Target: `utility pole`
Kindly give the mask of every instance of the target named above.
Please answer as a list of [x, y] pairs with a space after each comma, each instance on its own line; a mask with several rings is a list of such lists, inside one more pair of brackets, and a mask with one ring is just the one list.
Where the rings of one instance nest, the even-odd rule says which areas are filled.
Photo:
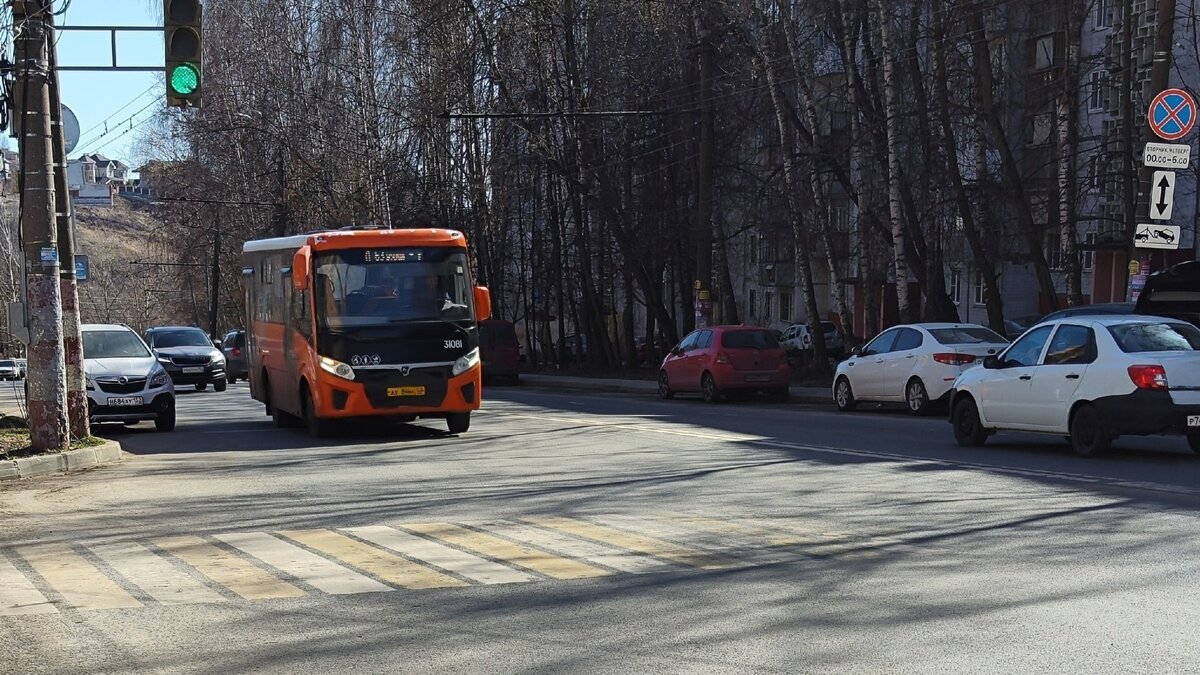
[[[1142, 104], [1146, 105], [1155, 96], [1169, 86], [1174, 44], [1174, 32], [1177, 0], [1157, 0], [1155, 16], [1156, 23], [1149, 83], [1142, 91]], [[1134, 240], [1137, 224], [1149, 220], [1149, 203], [1152, 198], [1151, 178], [1154, 168], [1142, 166], [1137, 173], [1138, 196], [1134, 218], [1126, 222], [1127, 262], [1134, 260], [1138, 253]], [[1140, 128], [1141, 145], [1155, 140], [1147, 123]], [[1129, 286], [1128, 265], [1124, 265], [1122, 276], [1124, 283], [1122, 290], [1128, 300]], [[1126, 48], [1132, 51], [1133, 43], [1127, 43]], [[1133, 125], [1135, 118], [1128, 118], [1128, 124]], [[1126, 95], [1133, 95], [1132, 86]], [[1139, 195], [1146, 195], [1146, 199], [1141, 199]]]
[[66, 389], [69, 430], [73, 438], [83, 438], [90, 435], [86, 381], [84, 370], [77, 273], [75, 263], [74, 218], [68, 186], [66, 146], [59, 81], [57, 71], [57, 42], [53, 12], [47, 12], [46, 19], [48, 52], [50, 69], [49, 94], [54, 170], [54, 189], [60, 274], [60, 291], [62, 306], [62, 323], [66, 381]]
[[700, 133], [697, 172], [698, 176], [695, 230], [696, 279], [695, 293], [697, 327], [709, 326], [712, 321], [713, 235], [712, 210], [714, 136], [714, 114], [712, 103], [714, 57], [711, 31], [707, 17], [702, 14], [696, 19], [699, 37], [700, 76]]
[[55, 225], [55, 205], [50, 117], [48, 47], [46, 19], [50, 13], [49, 0], [12, 0], [13, 23], [16, 30], [16, 75], [14, 91], [14, 120], [20, 141], [21, 161], [22, 238], [27, 278], [27, 316], [29, 331], [27, 388], [30, 433], [32, 449], [42, 452], [65, 450], [69, 445], [58, 249]]
[[221, 243], [221, 223], [219, 213], [215, 218], [215, 227], [213, 237], [213, 246], [210, 263], [211, 281], [211, 291], [208, 320], [210, 337], [216, 338], [218, 334], [218, 318], [220, 283], [220, 258], [222, 245]]

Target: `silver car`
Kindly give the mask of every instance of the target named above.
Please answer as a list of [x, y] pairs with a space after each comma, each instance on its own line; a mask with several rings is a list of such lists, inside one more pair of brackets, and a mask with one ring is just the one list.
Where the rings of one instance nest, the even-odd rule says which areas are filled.
[[137, 333], [124, 325], [102, 325], [88, 324], [81, 327], [90, 419], [94, 423], [117, 422], [132, 425], [142, 421], [154, 421], [157, 431], [172, 431], [176, 423], [175, 391], [171, 378]]
[[8, 381], [21, 379], [22, 376], [20, 367], [16, 360], [10, 359], [0, 360], [0, 380]]

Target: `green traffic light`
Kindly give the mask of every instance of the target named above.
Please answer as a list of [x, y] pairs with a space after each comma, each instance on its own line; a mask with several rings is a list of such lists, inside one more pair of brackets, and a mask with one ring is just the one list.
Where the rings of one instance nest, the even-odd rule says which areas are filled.
[[174, 67], [170, 75], [170, 85], [172, 90], [177, 94], [181, 96], [188, 96], [193, 94], [198, 90], [200, 77], [199, 72], [196, 66], [190, 63], [183, 63]]

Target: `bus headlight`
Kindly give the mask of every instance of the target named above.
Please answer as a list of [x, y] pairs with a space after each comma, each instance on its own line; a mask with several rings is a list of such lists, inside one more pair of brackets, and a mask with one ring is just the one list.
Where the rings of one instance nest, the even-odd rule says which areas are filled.
[[325, 371], [347, 380], [355, 380], [355, 375], [353, 369], [349, 365], [327, 357], [320, 357], [320, 367]]
[[452, 376], [458, 376], [474, 367], [480, 363], [479, 350], [475, 349], [469, 353], [459, 358], [453, 365], [452, 372]]

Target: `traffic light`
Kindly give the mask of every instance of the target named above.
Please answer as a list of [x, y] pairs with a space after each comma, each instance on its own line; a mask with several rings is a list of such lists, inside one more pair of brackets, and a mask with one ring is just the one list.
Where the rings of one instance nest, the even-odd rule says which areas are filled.
[[167, 88], [166, 97], [168, 106], [181, 107], [200, 107], [202, 90], [202, 8], [200, 0], [164, 0], [164, 33]]

